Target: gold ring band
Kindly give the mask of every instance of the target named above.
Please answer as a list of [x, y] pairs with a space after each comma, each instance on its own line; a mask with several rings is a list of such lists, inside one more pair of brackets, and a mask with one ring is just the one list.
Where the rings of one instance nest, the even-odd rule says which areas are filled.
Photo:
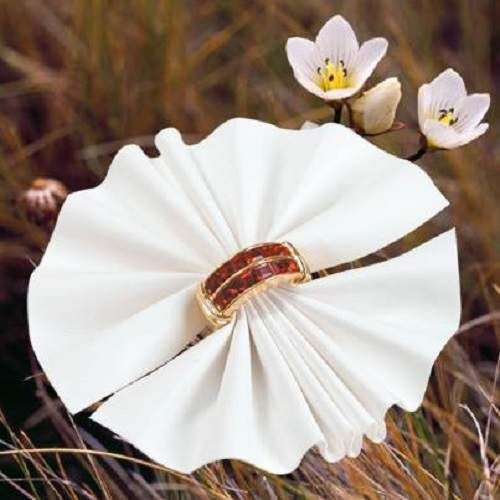
[[284, 282], [296, 284], [305, 282], [310, 279], [310, 274], [307, 264], [294, 246], [290, 242], [282, 243], [262, 243], [245, 248], [220, 266], [200, 283], [197, 294], [197, 299], [204, 314], [212, 327], [218, 328], [230, 322], [236, 310], [250, 298], [270, 287], [274, 287]]

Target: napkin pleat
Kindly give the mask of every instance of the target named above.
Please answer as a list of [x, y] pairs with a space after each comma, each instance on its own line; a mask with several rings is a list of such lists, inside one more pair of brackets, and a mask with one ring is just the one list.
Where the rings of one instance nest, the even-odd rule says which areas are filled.
[[446, 206], [447, 202], [424, 171], [411, 162], [406, 162], [377, 148], [347, 128], [336, 124], [328, 124], [311, 130], [301, 131], [286, 130], [253, 120], [233, 119], [223, 124], [198, 145], [186, 146], [176, 130], [168, 129], [157, 134], [156, 143], [164, 161], [204, 220], [218, 238], [229, 256], [241, 248], [264, 241], [292, 241], [304, 255], [313, 270], [356, 260], [387, 245], [415, 229]]
[[[93, 272], [89, 271], [78, 272], [43, 267], [38, 269], [34, 279], [32, 293], [43, 295], [48, 305], [54, 303], [53, 307], [40, 307], [36, 319], [55, 329], [63, 328], [84, 338], [95, 335], [93, 331], [107, 328], [122, 322], [193, 285], [201, 276], [196, 274], [140, 271], [119, 273], [115, 272], [109, 273], [102, 271]], [[64, 301], [65, 297], [72, 297], [72, 301]], [[57, 307], [57, 314], [53, 314]]]
[[[78, 411], [130, 383], [164, 363], [181, 350], [204, 327], [205, 323], [195, 299], [196, 285], [210, 269], [210, 262], [218, 263], [223, 255], [217, 245], [207, 244], [206, 229], [201, 220], [183, 216], [183, 211], [192, 212], [188, 205], [177, 204], [175, 186], [169, 185], [138, 147], [124, 147], [117, 155], [103, 184], [95, 189], [72, 194], [63, 207], [53, 236], [40, 266], [34, 271], [30, 283], [28, 306], [32, 344], [39, 360], [59, 395], [71, 411]], [[182, 229], [171, 222], [183, 219]]]
[[[304, 453], [315, 443], [321, 441], [322, 437], [319, 427], [301, 393], [300, 388], [275, 340], [271, 335], [264, 319], [252, 301], [244, 306], [252, 338], [256, 347], [259, 370], [265, 385], [256, 388], [256, 396], [262, 403], [257, 408], [263, 421], [270, 423], [268, 428], [262, 426], [259, 430], [259, 440], [266, 445], [266, 460], [272, 460], [272, 469], [267, 469], [279, 473], [285, 473], [296, 468]], [[259, 453], [255, 453], [251, 462], [262, 468], [262, 457]]]
[[[268, 300], [273, 306], [268, 317], [276, 322], [275, 333], [282, 331], [283, 342], [289, 339], [292, 351], [289, 355], [284, 354], [285, 359], [292, 359], [299, 355], [304, 365], [311, 373], [312, 389], [310, 393], [304, 392], [304, 396], [308, 402], [315, 399], [314, 393], [323, 390], [327, 397], [324, 401], [314, 401], [318, 407], [330, 408], [332, 416], [325, 419], [327, 424], [321, 427], [327, 439], [337, 447], [340, 440], [343, 444], [343, 449], [340, 455], [357, 455], [361, 447], [361, 439], [365, 429], [375, 424], [374, 420], [356, 398], [338, 377], [334, 365], [330, 364], [321, 349], [317, 350], [312, 343], [308, 342], [309, 330], [305, 335], [300, 324], [295, 322], [289, 311], [285, 314], [284, 304], [276, 299], [278, 294], [274, 294]], [[335, 460], [335, 454], [329, 453], [328, 460]], [[333, 431], [329, 430], [333, 423]]]
[[[44, 275], [32, 277], [29, 298], [31, 339], [38, 358], [53, 386], [70, 411], [77, 412], [153, 370], [176, 354], [202, 329], [205, 322], [195, 301], [195, 284], [186, 286], [170, 294], [164, 291], [165, 297], [122, 319], [118, 316], [114, 318], [108, 313], [103, 326], [99, 327], [99, 322], [90, 316], [98, 314], [101, 308], [93, 308], [92, 298], [67, 303], [65, 294], [78, 286], [80, 282], [77, 275], [72, 277], [71, 289], [63, 285], [58, 289], [58, 301], [52, 291], [46, 295], [48, 281]], [[110, 307], [119, 308], [121, 302], [119, 292], [102, 299]], [[134, 287], [134, 279], [123, 286]], [[35, 304], [32, 300], [32, 296], [38, 297]], [[46, 302], [39, 297], [47, 297]], [[61, 323], [57, 320], [61, 313]]]
[[[457, 326], [459, 305], [455, 234], [450, 231], [403, 255], [382, 263], [329, 276], [297, 287], [283, 286], [256, 297], [241, 309], [233, 323], [215, 332], [152, 374], [112, 396], [93, 417], [166, 466], [188, 472], [208, 462], [221, 458], [241, 459], [273, 472], [283, 473], [293, 469], [307, 449], [316, 445], [328, 461], [359, 454], [364, 435], [377, 442], [385, 437], [384, 414], [395, 403], [413, 410], [422, 400], [433, 360]], [[367, 329], [365, 309], [374, 308], [374, 334]], [[418, 301], [414, 308], [417, 315], [410, 322], [408, 301]], [[142, 408], [130, 419], [130, 413], [140, 401]], [[379, 278], [388, 277], [384, 290], [380, 289]], [[146, 421], [148, 409], [158, 416]], [[427, 294], [420, 293], [422, 285], [429, 289]], [[355, 294], [359, 281], [364, 288]], [[163, 412], [156, 409], [158, 404], [164, 408]]]
[[387, 394], [393, 394], [398, 404], [409, 410], [414, 410], [421, 402], [434, 360], [458, 327], [460, 311], [457, 252], [455, 233], [451, 230], [399, 257], [384, 262], [334, 275], [309, 283], [297, 294], [297, 289], [280, 290], [284, 295], [283, 299], [295, 306], [321, 329], [344, 356], [349, 356], [368, 371], [373, 380], [380, 380], [380, 384], [366, 382], [368, 387], [380, 385]]
[[[303, 249], [303, 254], [314, 270], [353, 261], [374, 252], [398, 239], [418, 227], [446, 206], [447, 202], [435, 187], [429, 177], [418, 167], [412, 164], [407, 166], [400, 160], [381, 152], [379, 162], [375, 157], [370, 161], [366, 160], [364, 170], [370, 166], [372, 171], [358, 172], [359, 180], [355, 176], [356, 164], [345, 162], [345, 168], [352, 168], [352, 185], [348, 187], [336, 197], [333, 192], [329, 203], [322, 212], [286, 233], [275, 237], [293, 242], [298, 248]], [[336, 186], [336, 179], [331, 179], [330, 186]], [[332, 167], [332, 175], [336, 168]]]
[[[364, 144], [358, 144], [358, 137], [346, 128], [329, 124], [321, 129], [312, 131], [302, 131], [296, 136], [290, 134], [286, 135], [289, 145], [289, 161], [281, 164], [282, 178], [292, 177], [293, 182], [286, 194], [272, 230], [268, 235], [270, 240], [280, 239], [295, 229], [305, 225], [326, 210], [332, 208], [341, 198], [349, 196], [349, 192], [356, 189], [359, 182], [366, 182], [365, 177], [380, 176], [385, 167], [370, 170], [356, 160], [366, 153]], [[307, 152], [307, 157], [297, 153], [301, 150]]]
[[[267, 228], [279, 213], [277, 201], [285, 197], [289, 199], [288, 184], [283, 181], [290, 169], [289, 134], [283, 134], [278, 128], [268, 124], [264, 127], [256, 126], [254, 121], [234, 119], [220, 126], [215, 132], [198, 144], [188, 147], [220, 208], [237, 239], [238, 246], [242, 248], [266, 240]], [[300, 166], [305, 165], [305, 159]]]
[[317, 315], [316, 311], [309, 316], [297, 305], [290, 302], [287, 297], [280, 296], [281, 289], [275, 293], [273, 298], [279, 305], [283, 312], [301, 333], [305, 341], [307, 341], [322, 358], [330, 370], [328, 384], [332, 384], [337, 380], [339, 386], [334, 390], [340, 405], [345, 399], [347, 406], [351, 400], [354, 411], [351, 417], [354, 421], [372, 441], [380, 441], [385, 435], [385, 426], [383, 419], [387, 408], [395, 403], [395, 398], [384, 384], [382, 380], [378, 379], [376, 374], [371, 373], [363, 364], [358, 362], [357, 358], [351, 351], [344, 352], [331, 340], [330, 330], [324, 330], [316, 324]]
[[[184, 144], [178, 131], [174, 129], [165, 129], [156, 136], [155, 143], [167, 167], [175, 178], [178, 184], [190, 201], [193, 209], [197, 211], [205, 225], [209, 227], [214, 237], [220, 244], [226, 258], [239, 250], [235, 234], [227, 221], [224, 213], [217, 201], [206, 180], [200, 171], [191, 150]], [[225, 178], [219, 177], [218, 182], [227, 182]]]
[[[351, 423], [347, 421], [334, 400], [321, 382], [311, 365], [314, 361], [311, 357], [311, 353], [301, 352], [294, 343], [292, 339], [297, 336], [295, 328], [289, 325], [270, 308], [268, 310], [263, 304], [267, 326], [269, 333], [275, 340], [280, 350], [300, 388], [303, 397], [322, 432], [323, 438], [327, 446], [326, 454], [330, 460], [334, 461], [344, 457], [348, 450], [348, 444], [355, 440], [356, 434], [353, 429]], [[257, 299], [257, 303], [266, 301]]]
[[[254, 307], [250, 304], [239, 314], [236, 322], [217, 331], [155, 372], [114, 395], [98, 409], [91, 418], [115, 431], [153, 458], [169, 467], [189, 472], [206, 463], [225, 457], [241, 459], [277, 473], [284, 473], [296, 467], [304, 452], [313, 444], [321, 439], [321, 435], [287, 365]], [[129, 418], [132, 411], [135, 418]]]
[[[206, 224], [196, 214], [191, 203], [172, 181], [168, 177], [169, 169], [164, 167], [162, 176], [156, 164], [163, 159], [149, 159], [138, 146], [126, 146], [119, 151], [110, 168], [107, 176], [101, 186], [85, 193], [93, 193], [98, 202], [105, 206], [100, 207], [101, 215], [105, 222], [110, 216], [118, 216], [122, 218], [121, 225], [140, 236], [147, 232], [149, 237], [143, 240], [143, 246], [161, 246], [163, 254], [173, 260], [181, 260], [185, 263], [181, 269], [163, 266], [163, 269], [191, 272], [196, 271], [209, 272], [213, 265], [221, 259], [221, 251], [216, 240], [212, 239]], [[81, 230], [89, 224], [84, 222], [78, 226]], [[92, 198], [87, 203], [87, 207], [92, 205]]]
[[195, 273], [200, 271], [201, 264], [197, 256], [190, 260], [193, 252], [179, 253], [169, 249], [164, 240], [153, 236], [142, 227], [135, 225], [134, 220], [126, 217], [97, 194], [85, 191], [71, 195], [64, 205], [51, 241], [39, 267], [66, 270], [70, 272], [118, 272], [143, 271], [162, 272], [166, 270], [176, 272], [188, 272]]

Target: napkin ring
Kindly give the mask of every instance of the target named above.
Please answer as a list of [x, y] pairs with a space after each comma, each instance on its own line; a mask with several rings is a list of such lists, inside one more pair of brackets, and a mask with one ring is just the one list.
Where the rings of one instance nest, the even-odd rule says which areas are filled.
[[277, 286], [282, 283], [289, 283], [296, 284], [305, 282], [310, 280], [310, 274], [307, 264], [293, 245], [287, 242], [281, 243], [263, 243], [251, 246], [237, 253], [208, 276], [198, 287], [197, 298], [203, 312], [212, 327], [219, 328], [230, 322], [235, 312], [241, 305], [252, 297], [269, 288]]

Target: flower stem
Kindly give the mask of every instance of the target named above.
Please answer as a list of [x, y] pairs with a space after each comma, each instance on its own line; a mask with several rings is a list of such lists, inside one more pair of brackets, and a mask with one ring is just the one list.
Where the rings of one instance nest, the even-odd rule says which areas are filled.
[[342, 108], [342, 104], [338, 105], [336, 105], [333, 107], [334, 113], [334, 117], [333, 119], [334, 123], [339, 123], [341, 122]]
[[428, 150], [426, 146], [421, 146], [420, 149], [413, 154], [406, 158], [406, 160], [414, 162], [418, 160], [424, 156]]

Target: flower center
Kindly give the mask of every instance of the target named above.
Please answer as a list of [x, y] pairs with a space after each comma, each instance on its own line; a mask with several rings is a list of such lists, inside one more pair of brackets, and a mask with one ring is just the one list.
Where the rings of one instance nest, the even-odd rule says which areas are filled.
[[455, 112], [453, 106], [452, 108], [446, 109], [440, 109], [439, 111], [439, 115], [438, 120], [439, 122], [450, 126], [456, 124], [458, 120], [455, 116]]
[[332, 63], [329, 58], [325, 58], [325, 66], [317, 68], [318, 77], [317, 81], [319, 86], [325, 91], [348, 87], [347, 71], [343, 60], [341, 60], [336, 64]]

